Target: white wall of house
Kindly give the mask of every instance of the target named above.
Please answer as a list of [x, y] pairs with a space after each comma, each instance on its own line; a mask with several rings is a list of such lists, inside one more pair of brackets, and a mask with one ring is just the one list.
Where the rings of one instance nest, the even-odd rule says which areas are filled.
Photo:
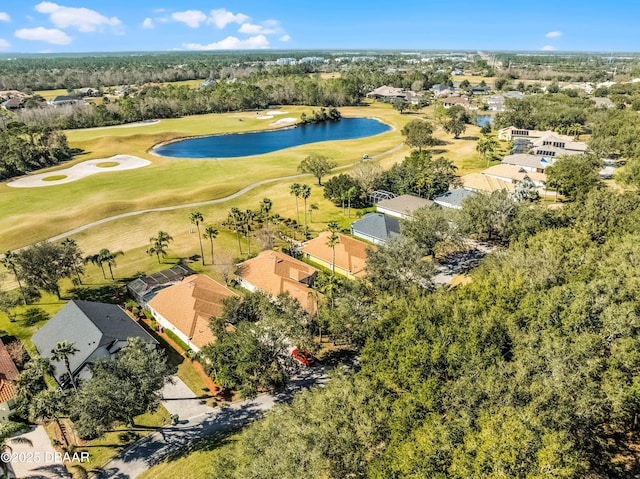
[[393, 210], [388, 209], [384, 207], [382, 207], [378, 205], [377, 208], [377, 212], [390, 216], [403, 219], [410, 219], [411, 215]]
[[198, 352], [201, 350], [190, 341], [189, 337], [172, 324], [168, 319], [163, 316], [158, 312], [149, 306], [149, 309], [157, 323], [165, 329], [170, 331], [173, 333], [188, 345], [193, 351]]
[[356, 237], [360, 238], [375, 244], [378, 245], [386, 243], [386, 241], [363, 233], [353, 229], [351, 229], [351, 234]]

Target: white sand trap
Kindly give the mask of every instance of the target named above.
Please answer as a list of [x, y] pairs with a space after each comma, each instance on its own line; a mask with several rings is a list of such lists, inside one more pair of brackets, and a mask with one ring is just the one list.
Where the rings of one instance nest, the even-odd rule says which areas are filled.
[[269, 124], [269, 125], [274, 126], [278, 126], [293, 123], [297, 121], [296, 118], [286, 117], [288, 118], [282, 118], [276, 121]]
[[274, 117], [270, 115], [265, 115], [263, 116], [257, 116], [256, 119], [262, 120], [267, 119], [271, 119]]
[[[68, 168], [64, 169], [31, 175], [9, 182], [7, 186], [22, 188], [40, 187], [57, 185], [71, 182], [98, 173], [127, 170], [143, 167], [151, 164], [151, 162], [135, 156], [127, 155], [116, 155], [109, 158], [89, 160], [82, 162]], [[110, 163], [117, 163], [117, 165], [100, 167], [99, 164], [108, 164]], [[46, 182], [45, 178], [51, 178], [62, 177], [59, 179], [54, 179]]]
[[276, 110], [272, 110], [274, 111], [268, 111], [267, 113], [270, 115], [281, 115], [288, 114], [288, 112], [286, 111]]

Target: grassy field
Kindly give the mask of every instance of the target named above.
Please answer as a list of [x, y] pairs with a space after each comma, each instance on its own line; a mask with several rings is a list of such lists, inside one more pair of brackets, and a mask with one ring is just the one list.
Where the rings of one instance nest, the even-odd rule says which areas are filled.
[[[376, 103], [365, 107], [341, 108], [343, 115], [375, 117], [393, 126], [393, 130], [373, 138], [317, 143], [252, 157], [207, 160], [161, 158], [150, 153], [153, 145], [179, 137], [269, 129], [271, 121], [285, 117], [299, 117], [302, 112], [311, 112], [311, 107], [285, 107], [286, 114], [275, 116], [273, 120], [258, 120], [254, 111], [194, 116], [128, 128], [116, 127], [67, 131], [69, 144], [86, 152], [66, 164], [48, 170], [55, 176], [57, 170], [88, 159], [105, 158], [117, 154], [133, 154], [152, 161], [150, 166], [134, 170], [109, 172], [62, 185], [21, 189], [0, 185], [0, 250], [19, 248], [94, 221], [121, 213], [211, 200], [232, 194], [249, 184], [266, 179], [297, 174], [298, 163], [311, 152], [318, 152], [334, 158], [340, 166], [358, 162], [364, 152], [372, 156], [391, 150], [404, 141], [399, 129], [411, 119], [431, 117], [431, 107], [420, 113], [400, 115], [387, 104]], [[167, 267], [145, 253], [151, 236], [163, 229], [173, 236], [167, 264], [195, 254], [199, 249], [197, 236], [192, 233], [189, 215], [195, 208], [184, 208], [173, 211], [147, 213], [101, 224], [74, 235], [85, 254], [92, 254], [103, 248], [126, 251], [114, 273], [120, 277], [128, 277], [137, 272], [150, 272]], [[284, 217], [295, 217], [295, 199], [288, 193], [292, 181], [304, 182], [312, 186], [312, 194], [307, 204], [316, 203], [321, 207], [314, 214], [314, 223], [309, 225], [312, 231], [321, 231], [329, 220], [338, 220], [345, 229], [354, 220], [342, 216], [341, 211], [324, 198], [313, 176], [292, 180], [281, 180], [258, 187], [234, 200], [197, 208], [204, 216], [206, 224], [215, 224], [221, 232], [215, 243], [217, 252], [237, 257], [238, 253], [234, 235], [220, 226], [231, 207], [255, 209], [262, 198], [267, 197], [273, 201], [273, 211]], [[439, 128], [434, 135], [446, 143], [433, 151], [434, 155], [447, 157], [457, 165], [461, 174], [485, 167], [474, 150], [480, 128], [469, 126], [463, 138], [456, 140]], [[386, 169], [409, 153], [407, 146], [379, 158], [379, 163]], [[100, 281], [99, 268], [88, 265], [89, 278]], [[219, 277], [216, 269], [208, 264], [202, 271]], [[204, 247], [209, 264], [208, 249]]]

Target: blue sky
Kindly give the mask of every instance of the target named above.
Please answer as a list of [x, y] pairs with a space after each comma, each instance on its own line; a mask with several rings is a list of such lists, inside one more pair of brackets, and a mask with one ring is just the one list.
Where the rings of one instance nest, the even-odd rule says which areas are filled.
[[57, 1], [5, 0], [0, 3], [0, 52], [57, 52], [261, 49], [457, 49], [592, 51], [640, 51], [640, 37], [635, 24], [640, 16], [640, 3], [633, 0], [615, 0], [604, 3], [587, 0], [540, 0], [530, 3], [489, 0], [413, 0], [393, 2], [377, 0], [325, 0], [316, 2], [283, 0], [220, 1], [185, 0], [164, 3], [160, 0], [63, 0]]

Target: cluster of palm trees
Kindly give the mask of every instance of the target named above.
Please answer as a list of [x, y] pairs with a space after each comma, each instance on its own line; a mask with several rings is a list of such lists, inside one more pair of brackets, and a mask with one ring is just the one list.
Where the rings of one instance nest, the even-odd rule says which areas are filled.
[[108, 249], [104, 248], [97, 253], [93, 255], [87, 256], [84, 261], [87, 263], [91, 263], [100, 267], [104, 279], [107, 279], [104, 267], [104, 263], [108, 266], [110, 274], [112, 280], [114, 280], [113, 267], [117, 266], [116, 259], [119, 256], [124, 255], [124, 252], [120, 250], [121, 251], [112, 252]]
[[213, 240], [217, 237], [219, 232], [213, 225], [209, 225], [205, 227], [205, 231], [201, 234], [200, 228], [200, 224], [204, 222], [204, 217], [201, 212], [195, 211], [190, 214], [190, 220], [191, 224], [195, 224], [197, 229], [199, 241], [201, 256], [202, 265], [205, 266], [205, 261], [202, 242], [202, 239], [207, 239], [210, 241], [211, 255], [211, 264], [215, 264], [214, 253], [214, 247]]
[[[290, 194], [294, 196], [296, 200], [296, 221], [300, 224], [299, 213], [299, 208], [298, 199], [302, 198], [304, 202], [303, 212], [304, 216], [304, 221], [303, 223], [304, 229], [305, 238], [308, 232], [307, 223], [307, 200], [311, 194], [311, 187], [306, 184], [293, 183], [290, 187]], [[309, 213], [311, 218], [312, 211], [319, 208], [316, 204], [312, 204]]]
[[167, 256], [167, 251], [169, 242], [173, 241], [173, 237], [172, 237], [167, 233], [163, 231], [159, 231], [155, 237], [151, 237], [150, 240], [151, 246], [146, 250], [147, 254], [151, 256], [156, 255], [159, 264], [160, 262], [161, 255], [163, 258]]
[[257, 224], [268, 224], [271, 219], [269, 214], [273, 206], [272, 201], [268, 198], [264, 198], [260, 201], [258, 210], [247, 209], [243, 211], [236, 207], [230, 209], [224, 225], [235, 231], [238, 245], [239, 255], [243, 254], [240, 236], [244, 236], [247, 241], [247, 254], [251, 256], [251, 233], [255, 228]]
[[480, 155], [484, 159], [487, 161], [487, 167], [489, 166], [489, 162], [498, 148], [498, 143], [494, 136], [484, 136], [479, 139], [476, 146], [476, 150]]

